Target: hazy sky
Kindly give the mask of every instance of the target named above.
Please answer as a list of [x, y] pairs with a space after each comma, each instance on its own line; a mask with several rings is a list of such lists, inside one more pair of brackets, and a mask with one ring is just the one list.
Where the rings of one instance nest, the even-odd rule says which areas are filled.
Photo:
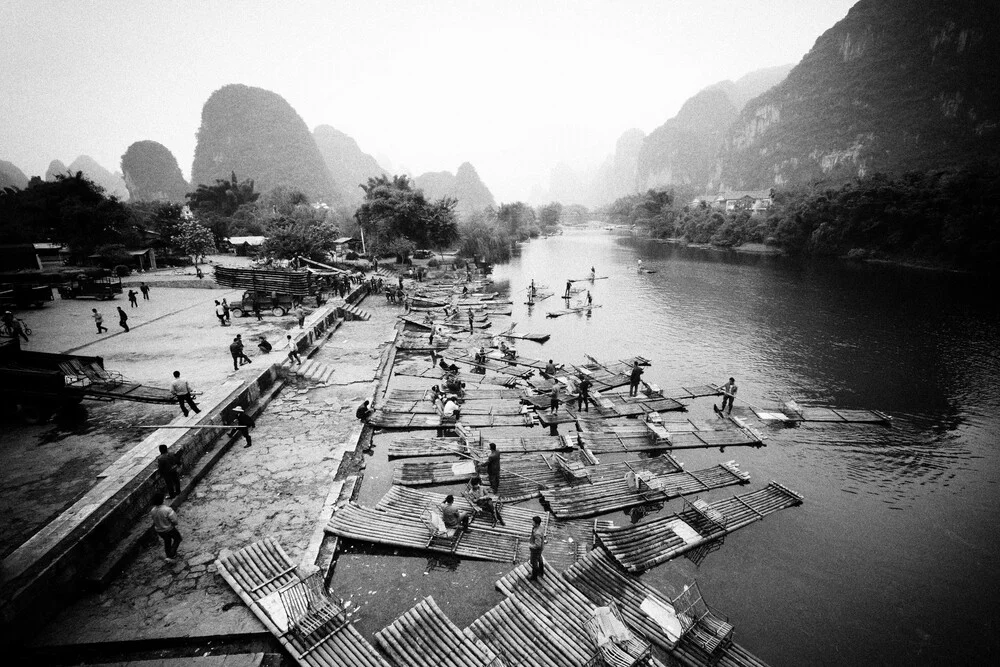
[[845, 16], [854, 0], [700, 0], [476, 2], [435, 0], [289, 1], [0, 0], [0, 159], [10, 160], [29, 175], [43, 174], [52, 158], [68, 162], [86, 153], [111, 170], [120, 171], [120, 157], [132, 142], [151, 138], [172, 150], [187, 178], [190, 173], [202, 105], [213, 91], [231, 82], [273, 90], [289, 102], [310, 128], [327, 123], [354, 137], [364, 151], [391, 162], [397, 172], [453, 171], [468, 160], [501, 202], [526, 198], [533, 184], [547, 186], [550, 169], [561, 160], [581, 169], [601, 162], [622, 132], [635, 126], [649, 132], [675, 114], [684, 100], [708, 85], [764, 67], [798, 62], [821, 33]]

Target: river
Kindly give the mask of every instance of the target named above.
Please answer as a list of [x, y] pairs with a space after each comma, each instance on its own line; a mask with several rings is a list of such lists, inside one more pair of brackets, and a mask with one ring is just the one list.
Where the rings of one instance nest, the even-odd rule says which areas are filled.
[[[682, 557], [642, 576], [664, 589], [683, 579], [696, 579], [710, 605], [730, 618], [738, 641], [772, 665], [918, 665], [995, 662], [1000, 644], [1000, 564], [998, 560], [998, 415], [1000, 315], [976, 277], [880, 265], [796, 261], [785, 258], [686, 248], [621, 237], [593, 228], [529, 242], [511, 262], [495, 269], [496, 284], [514, 294], [514, 320], [521, 331], [549, 331], [553, 339], [543, 346], [519, 341], [521, 354], [580, 364], [585, 353], [609, 360], [640, 354], [653, 360], [643, 379], [667, 387], [737, 379], [740, 397], [765, 407], [792, 398], [804, 404], [877, 409], [893, 415], [892, 425], [804, 425], [794, 428], [766, 428], [766, 448], [686, 451], [677, 454], [690, 470], [733, 459], [752, 477], [750, 488], [718, 490], [705, 495], [711, 500], [760, 488], [773, 479], [803, 494], [805, 502], [737, 532], [698, 565]], [[369, 635], [424, 595], [432, 594], [460, 627], [500, 599], [487, 584], [506, 568], [490, 563], [445, 563], [403, 555], [344, 554], [333, 585], [359, 598], [402, 573], [411, 577], [390, 585], [394, 603], [369, 605], [358, 626]], [[595, 308], [590, 316], [544, 317], [562, 304], [556, 296], [528, 309], [522, 297], [531, 278], [561, 294], [567, 278], [584, 278], [592, 267], [610, 278], [591, 285]], [[376, 450], [360, 501], [370, 505], [388, 488], [387, 465]], [[712, 417], [711, 399], [699, 399], [689, 408], [692, 417]], [[637, 259], [656, 273], [637, 273]]]

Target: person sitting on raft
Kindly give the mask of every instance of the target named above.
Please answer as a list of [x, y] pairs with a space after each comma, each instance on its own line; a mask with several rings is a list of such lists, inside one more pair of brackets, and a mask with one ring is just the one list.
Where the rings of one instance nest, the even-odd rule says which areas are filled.
[[454, 506], [454, 495], [448, 495], [441, 507], [442, 517], [446, 529], [453, 530], [460, 528], [465, 531], [469, 530], [470, 513], [462, 512]]
[[505, 525], [496, 503], [496, 497], [492, 494], [481, 484], [482, 480], [478, 475], [470, 480], [470, 487], [465, 496], [477, 506], [490, 513], [500, 525]]

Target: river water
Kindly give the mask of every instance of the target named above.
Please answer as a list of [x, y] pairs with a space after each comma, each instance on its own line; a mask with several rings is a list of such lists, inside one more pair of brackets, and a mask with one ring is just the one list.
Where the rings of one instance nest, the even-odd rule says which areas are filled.
[[[529, 242], [511, 262], [495, 269], [497, 285], [511, 290], [518, 330], [551, 332], [553, 338], [543, 346], [518, 341], [521, 354], [570, 363], [583, 363], [585, 353], [608, 360], [639, 354], [653, 360], [643, 379], [667, 387], [737, 379], [740, 397], [767, 407], [792, 398], [803, 404], [878, 409], [893, 415], [893, 425], [805, 425], [795, 428], [765, 428], [766, 448], [683, 451], [677, 456], [691, 470], [734, 459], [752, 476], [750, 485], [706, 493], [708, 501], [760, 488], [773, 479], [803, 494], [805, 502], [737, 532], [698, 565], [681, 557], [642, 576], [664, 590], [696, 578], [707, 601], [736, 625], [735, 639], [772, 665], [894, 665], [969, 664], [998, 658], [1000, 623], [1000, 565], [998, 561], [998, 415], [1000, 315], [975, 277], [880, 265], [811, 262], [677, 247], [587, 230]], [[461, 627], [500, 599], [488, 584], [507, 568], [491, 563], [448, 563], [390, 553], [342, 555], [334, 586], [359, 598], [392, 580], [393, 602], [369, 606], [359, 626], [370, 634], [423, 596], [431, 593]], [[561, 294], [567, 278], [584, 278], [592, 267], [611, 278], [592, 283], [593, 313], [550, 319], [544, 313], [562, 306], [555, 296], [528, 309], [522, 296], [531, 279]], [[385, 462], [372, 461], [361, 502], [372, 504], [388, 487]], [[690, 406], [690, 416], [712, 418], [711, 399], [699, 399]], [[637, 259], [656, 273], [637, 273]]]

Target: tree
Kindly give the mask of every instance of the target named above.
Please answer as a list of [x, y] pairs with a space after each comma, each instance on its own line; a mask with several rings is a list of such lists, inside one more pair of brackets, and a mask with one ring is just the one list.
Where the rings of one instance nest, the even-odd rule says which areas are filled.
[[365, 199], [354, 215], [366, 237], [366, 244], [371, 252], [378, 254], [387, 253], [393, 243], [402, 238], [419, 247], [445, 247], [457, 238], [457, 225], [454, 212], [457, 201], [446, 197], [433, 202], [428, 201], [421, 190], [414, 190], [406, 175], [396, 175], [391, 178], [383, 175], [376, 178], [369, 178], [367, 184], [361, 186], [365, 193]]
[[545, 206], [539, 207], [538, 212], [538, 219], [542, 229], [547, 230], [556, 227], [559, 223], [561, 218], [563, 207], [561, 203], [557, 202], [553, 202]]
[[290, 259], [299, 256], [322, 262], [328, 261], [328, 253], [333, 249], [335, 240], [339, 235], [339, 231], [335, 225], [322, 219], [318, 220], [300, 208], [291, 215], [271, 219], [266, 226], [265, 231], [267, 238], [261, 250], [263, 255], [282, 259]]
[[211, 231], [194, 220], [185, 220], [179, 224], [176, 235], [172, 238], [172, 243], [184, 254], [192, 256], [193, 263], [197, 266], [197, 256], [214, 252], [216, 247], [213, 235]]

